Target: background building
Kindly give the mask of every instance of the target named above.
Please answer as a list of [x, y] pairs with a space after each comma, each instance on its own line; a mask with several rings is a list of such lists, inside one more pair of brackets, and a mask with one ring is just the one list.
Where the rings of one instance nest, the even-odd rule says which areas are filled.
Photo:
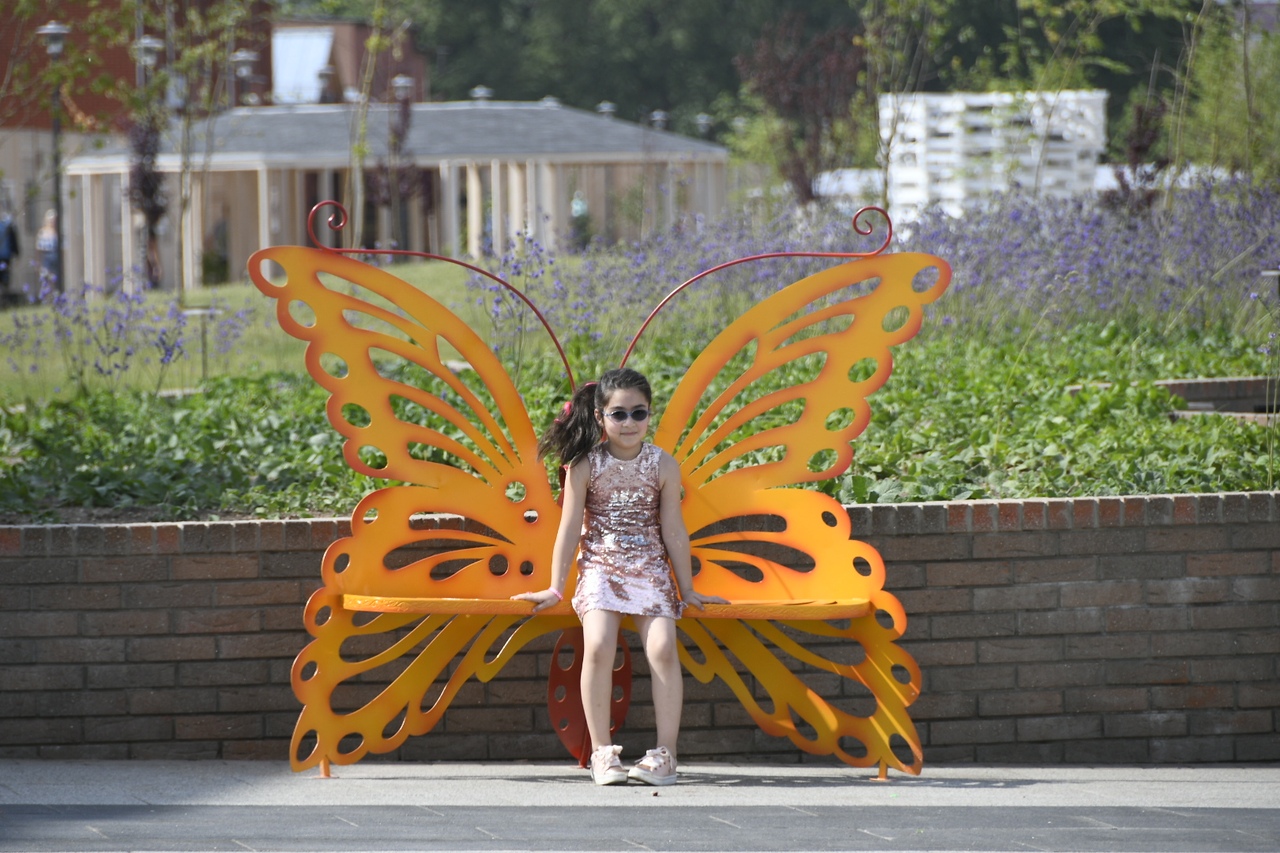
[[[88, 56], [86, 26], [91, 11], [84, 4], [59, 4], [56, 13], [68, 30], [61, 55], [51, 55], [37, 29], [48, 21], [45, 17], [25, 18], [7, 3], [0, 5], [0, 214], [8, 210], [19, 235], [22, 252], [12, 269], [11, 288], [17, 290], [37, 283], [36, 234], [49, 210], [54, 209], [53, 105], [56, 99], [60, 113], [59, 140], [63, 159], [92, 147], [101, 135], [120, 131], [121, 103], [74, 73], [87, 68], [100, 80], [134, 81], [135, 65], [124, 46], [96, 45]], [[71, 243], [71, 235], [64, 235], [64, 242]]]
[[[56, 4], [38, 14], [9, 3], [0, 8], [0, 206], [10, 205], [24, 246], [10, 287], [35, 287], [38, 281], [34, 236], [50, 210], [61, 209], [63, 277], [66, 289], [77, 290], [87, 283], [109, 287], [132, 274], [133, 264], [87, 270], [75, 261], [95, 242], [136, 240], [141, 225], [123, 183], [114, 195], [87, 199], [66, 178], [68, 165], [79, 155], [105, 147], [128, 147], [128, 133], [145, 110], [201, 120], [238, 102], [259, 102], [269, 91], [269, 78], [256, 72], [255, 63], [270, 64], [270, 28], [263, 26], [271, 7], [266, 0], [188, 0], [181, 3], [127, 7], [119, 0], [96, 3]], [[53, 16], [65, 31], [61, 51], [52, 50], [39, 28], [54, 23], [44, 16]], [[177, 187], [165, 186], [172, 212], [177, 210]], [[174, 233], [173, 212], [161, 224], [160, 231]], [[213, 20], [234, 22], [210, 27]]]
[[[627, 239], [674, 224], [682, 215], [715, 215], [725, 207], [728, 152], [723, 147], [604, 115], [565, 107], [552, 99], [532, 103], [486, 101], [370, 105], [367, 120], [367, 186], [361, 244], [369, 247], [393, 245], [455, 257], [500, 253], [521, 231], [554, 248], [588, 222], [593, 232], [608, 240]], [[181, 262], [184, 281], [199, 284], [204, 271], [200, 253], [223, 250], [227, 268], [239, 275], [251, 253], [263, 246], [307, 243], [306, 216], [314, 204], [331, 198], [352, 207], [347, 190], [357, 109], [349, 103], [237, 108], [205, 120], [195, 129], [198, 173], [183, 258], [176, 257], [178, 243], [165, 234], [163, 267], [172, 270]], [[128, 269], [141, 248], [134, 233], [117, 226], [126, 212], [130, 159], [129, 147], [118, 141], [76, 156], [66, 167], [76, 198], [74, 229], [83, 235], [83, 251], [67, 264], [69, 281], [103, 270]], [[156, 167], [173, 175], [181, 168], [173, 132], [166, 134]], [[377, 175], [400, 175], [398, 207], [375, 187]], [[394, 163], [388, 162], [398, 139]]]
[[1106, 143], [1106, 91], [1087, 91], [881, 95], [879, 102], [881, 137], [888, 152], [888, 200], [896, 221], [907, 221], [925, 206], [937, 204], [957, 216], [967, 203], [1016, 187], [1054, 198], [1092, 191]]

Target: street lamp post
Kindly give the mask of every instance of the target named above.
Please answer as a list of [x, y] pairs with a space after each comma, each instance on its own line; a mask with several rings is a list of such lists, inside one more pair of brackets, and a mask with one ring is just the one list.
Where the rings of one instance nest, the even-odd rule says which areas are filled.
[[396, 114], [391, 131], [389, 177], [391, 196], [393, 224], [395, 231], [396, 248], [403, 249], [407, 248], [407, 212], [401, 196], [402, 156], [411, 118], [411, 100], [415, 86], [415, 80], [408, 75], [400, 74], [392, 79], [391, 84], [396, 104]]
[[[60, 79], [55, 86], [51, 108], [53, 181], [55, 222], [55, 286], [59, 292], [64, 292], [63, 208], [62, 210], [62, 172], [60, 148], [61, 122], [61, 95], [62, 85]], [[44, 39], [47, 53], [50, 58], [51, 64], [59, 60], [63, 52], [66, 36], [70, 31], [68, 27], [54, 21], [50, 21], [35, 32]]]
[[253, 65], [257, 62], [259, 55], [257, 51], [242, 48], [237, 50], [230, 55], [229, 60], [233, 67], [233, 78], [231, 82], [230, 105], [234, 109], [238, 104], [237, 97], [238, 93], [241, 100], [249, 101], [248, 92], [238, 92], [237, 84], [247, 90], [252, 83]]

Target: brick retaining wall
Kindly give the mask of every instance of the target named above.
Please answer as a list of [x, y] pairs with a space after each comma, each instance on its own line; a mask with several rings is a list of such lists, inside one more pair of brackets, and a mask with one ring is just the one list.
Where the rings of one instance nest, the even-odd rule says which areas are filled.
[[[887, 563], [887, 587], [901, 598], [910, 617], [904, 644], [923, 667], [924, 693], [912, 709], [929, 762], [1151, 763], [1279, 760], [1280, 752], [1280, 493], [855, 506], [849, 509], [856, 535], [879, 548]], [[318, 583], [320, 555], [346, 524], [332, 520], [0, 527], [0, 757], [245, 758], [285, 760], [298, 706], [289, 687], [289, 664], [307, 639], [300, 627], [302, 605]], [[550, 641], [524, 651], [492, 683], [467, 685], [438, 729], [403, 746], [399, 758], [491, 759], [564, 757], [544, 709]], [[760, 734], [724, 686], [687, 681], [683, 754], [790, 760], [798, 755], [787, 742]], [[642, 658], [638, 654], [635, 700], [622, 741], [631, 754], [647, 745], [652, 720]], [[815, 689], [843, 691], [832, 676], [811, 676]], [[839, 700], [855, 712], [864, 699], [851, 693]]]

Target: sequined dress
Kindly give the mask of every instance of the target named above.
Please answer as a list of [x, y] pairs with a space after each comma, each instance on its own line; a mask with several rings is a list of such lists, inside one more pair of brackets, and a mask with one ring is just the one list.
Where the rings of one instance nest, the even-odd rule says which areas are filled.
[[578, 581], [572, 604], [580, 618], [590, 610], [607, 610], [626, 614], [661, 616], [678, 619], [684, 606], [679, 600], [661, 536], [659, 512], [661, 450], [652, 444], [643, 444], [640, 453], [632, 460], [616, 460], [603, 442], [588, 453], [590, 473], [585, 504], [584, 524], [578, 560]]

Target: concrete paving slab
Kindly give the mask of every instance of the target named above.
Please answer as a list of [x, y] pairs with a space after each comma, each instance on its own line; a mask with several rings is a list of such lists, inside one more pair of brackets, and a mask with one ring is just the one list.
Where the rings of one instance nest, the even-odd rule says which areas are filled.
[[322, 779], [313, 771], [294, 774], [284, 762], [224, 761], [42, 761], [0, 760], [0, 804], [105, 805], [310, 805], [593, 806], [626, 804], [653, 807], [679, 804], [689, 806], [761, 804], [852, 806], [1118, 806], [1178, 808], [1280, 808], [1280, 765], [1157, 767], [995, 767], [960, 765], [928, 767], [920, 778], [890, 772], [890, 782], [874, 782], [874, 772], [837, 765], [742, 765], [727, 763], [690, 763], [681, 765], [681, 783], [652, 798], [653, 788], [637, 785], [597, 788], [584, 771], [569, 763], [364, 763], [333, 769], [334, 778]]
[[597, 788], [579, 768], [565, 763], [365, 763], [336, 769], [333, 779], [291, 772], [283, 762], [145, 762], [0, 761], [0, 852], [253, 850], [272, 851], [487, 850], [846, 850], [1280, 851], [1280, 765], [1162, 767], [928, 767], [921, 778], [891, 774], [889, 783], [874, 782], [872, 772], [831, 765], [743, 765], [704, 762], [683, 765], [680, 785], [662, 790], [638, 785]]

